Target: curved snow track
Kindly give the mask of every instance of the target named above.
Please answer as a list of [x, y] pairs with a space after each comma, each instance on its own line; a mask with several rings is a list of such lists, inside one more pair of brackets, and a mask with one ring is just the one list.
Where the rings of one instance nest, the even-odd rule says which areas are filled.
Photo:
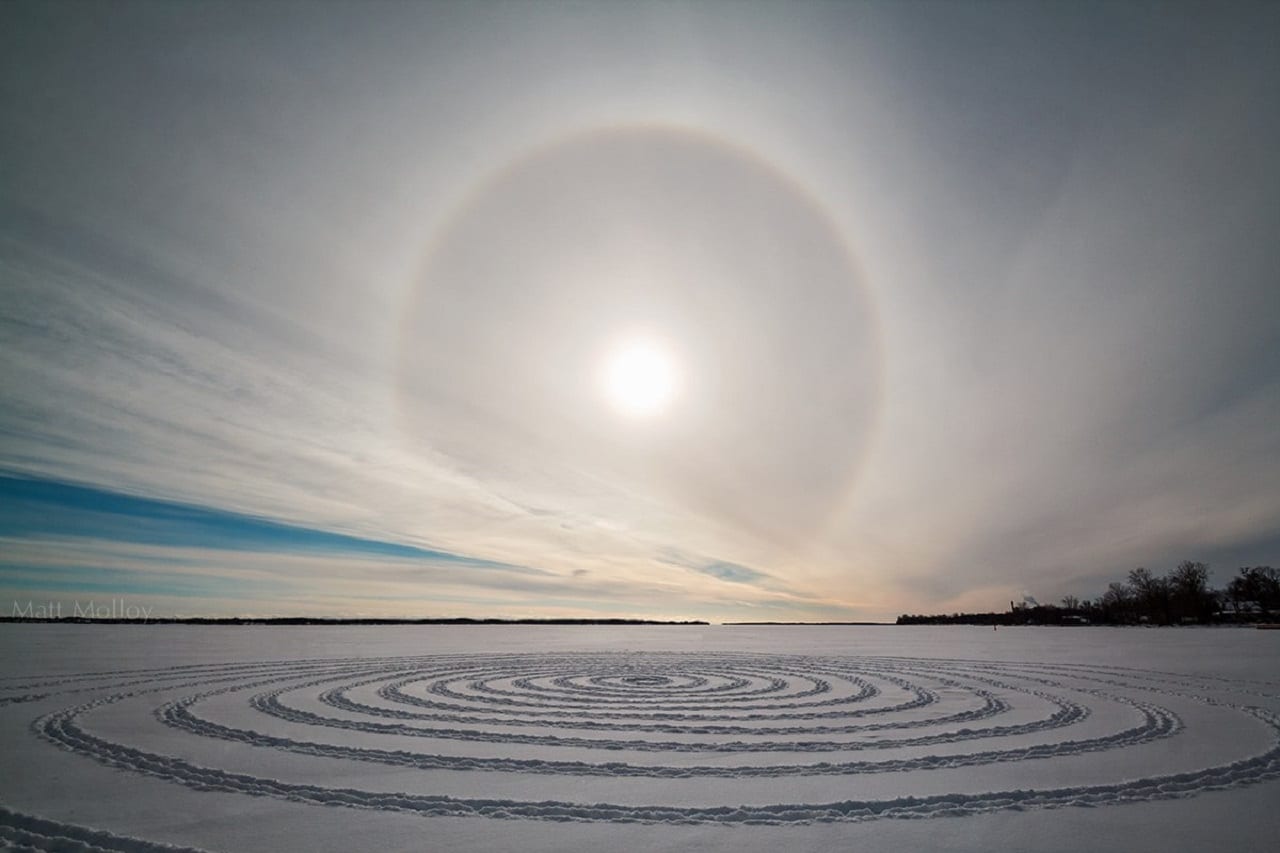
[[[192, 789], [336, 807], [438, 816], [562, 821], [784, 825], [964, 815], [1010, 809], [1098, 806], [1183, 797], [1280, 778], [1280, 717], [1273, 711], [1277, 686], [1264, 682], [1236, 683], [1137, 669], [1047, 663], [742, 653], [454, 654], [207, 665], [97, 673], [51, 679], [0, 679], [0, 706], [28, 706], [34, 735], [90, 762]], [[0, 809], [0, 842], [28, 849], [172, 849]], [[1216, 753], [1212, 761], [1186, 745], [1213, 728], [1246, 732], [1234, 754]], [[772, 801], [760, 781], [786, 778], [779, 790], [812, 792], [810, 797]], [[503, 797], [475, 796], [481, 774], [502, 780]], [[590, 778], [592, 798], [553, 795], [581, 783]]]

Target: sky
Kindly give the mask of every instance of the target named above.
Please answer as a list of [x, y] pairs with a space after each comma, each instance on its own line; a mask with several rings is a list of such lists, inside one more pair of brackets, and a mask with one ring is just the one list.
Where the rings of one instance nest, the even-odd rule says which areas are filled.
[[[1163, 572], [1184, 558], [1208, 561], [1220, 586], [1240, 567], [1280, 560], [1280, 149], [1278, 5], [1087, 3], [8, 3], [0, 8], [0, 608], [121, 599], [163, 615], [463, 616], [856, 621], [1092, 596], [1139, 564]], [[641, 377], [658, 396], [638, 407], [615, 382], [617, 355], [640, 342], [666, 371]]]

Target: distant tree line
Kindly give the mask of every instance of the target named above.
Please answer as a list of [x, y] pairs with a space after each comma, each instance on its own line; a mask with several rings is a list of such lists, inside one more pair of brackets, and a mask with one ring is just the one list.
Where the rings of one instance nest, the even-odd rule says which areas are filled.
[[227, 625], [322, 626], [355, 625], [612, 625], [709, 625], [705, 620], [670, 621], [624, 618], [486, 618], [455, 617], [435, 618], [333, 618], [311, 617], [156, 617], [140, 618], [88, 617], [78, 616], [62, 617], [0, 616], [0, 623], [139, 624]]
[[1059, 605], [1043, 605], [1031, 601], [1021, 604], [1010, 603], [1009, 612], [959, 613], [936, 615], [902, 615], [896, 624], [1061, 625], [1101, 624], [1106, 625], [1163, 625], [1268, 622], [1280, 611], [1280, 572], [1269, 566], [1241, 567], [1224, 589], [1212, 589], [1208, 583], [1209, 567], [1203, 562], [1184, 561], [1163, 577], [1143, 568], [1132, 569], [1124, 581], [1114, 582], [1096, 599], [1081, 599], [1071, 595], [1064, 597]]

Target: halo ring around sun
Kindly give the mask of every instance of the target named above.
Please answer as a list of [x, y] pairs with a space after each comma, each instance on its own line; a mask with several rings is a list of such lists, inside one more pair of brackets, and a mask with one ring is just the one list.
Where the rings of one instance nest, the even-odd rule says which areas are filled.
[[[669, 447], [678, 447], [683, 411], [706, 407], [707, 390], [728, 373], [736, 385], [717, 399], [719, 424], [735, 436], [720, 443], [707, 427], [683, 455], [675, 450], [649, 463], [683, 489], [702, 501], [727, 505], [727, 520], [759, 525], [788, 507], [783, 489], [772, 513], [734, 518], [734, 495], [770, 488], [769, 478], [781, 478], [794, 495], [808, 495], [803, 535], [820, 534], [845, 513], [878, 422], [883, 355], [873, 295], [849, 249], [847, 236], [815, 195], [773, 163], [742, 145], [697, 128], [638, 123], [579, 131], [531, 148], [475, 181], [430, 234], [417, 275], [409, 283], [396, 337], [395, 419], [408, 442], [459, 459], [467, 470], [484, 470], [489, 447], [548, 461], [597, 443], [606, 426], [561, 393], [567, 385], [586, 386], [596, 409], [608, 412], [616, 423], [650, 421], [667, 431]], [[677, 332], [653, 321], [641, 287], [628, 285], [626, 310], [586, 333], [559, 316], [596, 297], [592, 286], [578, 285], [570, 301], [538, 260], [537, 240], [562, 215], [566, 233], [581, 233], [580, 246], [567, 247], [556, 259], [565, 279], [596, 273], [577, 269], [602, 240], [615, 247], [655, 237], [679, 260], [701, 259], [697, 232], [689, 237], [674, 225], [640, 229], [623, 215], [614, 234], [581, 211], [613, 213], [615, 207], [648, 201], [608, 200], [610, 182], [641, 198], [650, 188], [640, 180], [654, 167], [647, 153], [654, 150], [671, 161], [657, 172], [652, 194], [690, 192], [696, 206], [701, 166], [739, 178], [805, 227], [788, 238], [793, 267], [779, 267], [775, 291], [751, 322], [734, 320], [732, 283], [702, 294], [703, 280], [668, 287], [693, 314]], [[743, 367], [717, 357], [685, 358], [686, 350], [721, 322], [743, 341], [762, 330], [760, 351], [774, 353]], [[572, 341], [591, 339], [562, 363], [584, 365], [580, 377], [573, 367], [521, 378], [530, 349], [526, 339], [544, 329], [539, 347], [566, 349]], [[847, 351], [807, 352], [842, 322], [847, 322]], [[757, 239], [742, 240], [756, 267], [770, 262], [768, 229], [761, 227]], [[826, 426], [818, 410], [839, 395], [850, 425], [843, 437], [836, 417]], [[753, 383], [784, 398], [775, 412], [752, 398]], [[808, 310], [782, 332], [768, 324], [770, 314]], [[789, 392], [792, 381], [822, 388], [824, 396], [810, 400]], [[442, 417], [446, 398], [451, 410], [475, 413], [464, 426]], [[803, 268], [810, 254], [829, 258], [815, 276]], [[594, 158], [609, 167], [589, 175], [575, 164]], [[641, 276], [636, 263], [617, 263], [617, 276]], [[633, 334], [650, 326], [671, 345]], [[503, 279], [505, 290], [486, 292], [485, 277]], [[828, 451], [825, 462], [805, 457], [811, 445]], [[809, 334], [805, 324], [825, 324], [826, 335]], [[471, 392], [492, 387], [500, 378], [503, 394]], [[478, 234], [499, 236], [480, 250]], [[502, 348], [518, 338], [521, 343], [504, 357]], [[761, 450], [758, 464], [743, 448]], [[594, 465], [592, 457], [582, 456], [580, 468]]]

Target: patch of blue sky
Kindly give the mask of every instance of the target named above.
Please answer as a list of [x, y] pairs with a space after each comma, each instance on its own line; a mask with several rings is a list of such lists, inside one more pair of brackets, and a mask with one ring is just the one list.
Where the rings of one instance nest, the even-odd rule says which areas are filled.
[[727, 561], [707, 559], [686, 554], [675, 549], [666, 549], [659, 558], [662, 562], [688, 569], [728, 582], [748, 584], [759, 584], [773, 580], [771, 575], [743, 565]]
[[0, 475], [0, 537], [25, 538], [85, 538], [150, 545], [227, 550], [360, 555], [418, 560], [531, 574], [545, 574], [539, 570], [406, 544], [293, 525], [231, 511], [145, 497], [48, 479]]
[[725, 581], [737, 583], [757, 583], [770, 578], [767, 574], [739, 564], [722, 561], [717, 561], [695, 568], [699, 571]]

